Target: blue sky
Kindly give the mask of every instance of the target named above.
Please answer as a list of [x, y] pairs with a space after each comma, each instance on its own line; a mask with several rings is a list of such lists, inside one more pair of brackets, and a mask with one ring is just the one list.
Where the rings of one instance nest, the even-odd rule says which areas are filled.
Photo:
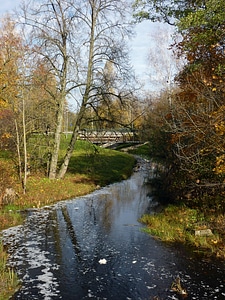
[[0, 8], [0, 15], [1, 15], [7, 12], [7, 11], [9, 12], [13, 10], [11, 9], [13, 9], [22, 1], [18, 0], [6, 0], [4, 1], [5, 0], [1, 1]]
[[[131, 48], [131, 52], [130, 55], [131, 59], [131, 63], [133, 66], [136, 74], [139, 78], [145, 82], [147, 82], [149, 77], [148, 73], [151, 67], [147, 59], [148, 54], [150, 49], [154, 43], [153, 38], [152, 40], [152, 35], [159, 30], [159, 25], [156, 23], [152, 23], [148, 20], [137, 25], [136, 30], [136, 36], [132, 40], [130, 44]], [[9, 12], [16, 8], [22, 0], [6, 0], [0, 4], [0, 16], [7, 12]], [[165, 48], [169, 47], [165, 44]]]

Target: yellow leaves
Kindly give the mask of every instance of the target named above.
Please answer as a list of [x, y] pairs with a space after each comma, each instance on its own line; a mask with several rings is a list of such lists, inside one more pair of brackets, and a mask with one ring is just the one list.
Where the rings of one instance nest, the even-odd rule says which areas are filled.
[[3, 133], [3, 136], [2, 134], [1, 139], [8, 139], [12, 137], [12, 135], [11, 134], [6, 132], [7, 133]]
[[209, 47], [213, 49], [221, 46], [220, 45], [219, 43], [218, 43], [214, 44]]
[[215, 126], [216, 133], [221, 136], [225, 134], [225, 121], [221, 121], [220, 123], [216, 123]]
[[20, 79], [20, 76], [18, 70], [19, 63], [22, 58], [22, 40], [18, 33], [16, 34], [14, 22], [8, 17], [7, 17], [2, 20], [0, 30], [0, 46], [1, 50], [0, 55], [0, 108], [4, 108], [11, 105], [12, 103], [15, 108], [15, 103], [17, 102], [19, 93], [19, 88], [18, 84]]
[[216, 174], [220, 174], [225, 173], [225, 155], [223, 155], [225, 154], [221, 155], [217, 157], [216, 158], [216, 165], [214, 169], [213, 170]]
[[[224, 116], [225, 106], [221, 106], [219, 110], [215, 112], [214, 112], [212, 116], [214, 120], [217, 120], [216, 124], [215, 122], [214, 124], [216, 136], [217, 136], [220, 141], [222, 139], [220, 138], [221, 136], [223, 141], [223, 137], [225, 134], [225, 123]], [[225, 174], [225, 154], [224, 154], [219, 151], [216, 153], [218, 153], [216, 159], [215, 166], [213, 170], [216, 174]], [[221, 145], [221, 148], [223, 148], [223, 145]]]
[[0, 110], [2, 108], [6, 108], [7, 106], [7, 104], [4, 100], [0, 99]]
[[213, 244], [217, 244], [218, 242], [218, 240], [214, 239], [211, 240], [211, 241]]

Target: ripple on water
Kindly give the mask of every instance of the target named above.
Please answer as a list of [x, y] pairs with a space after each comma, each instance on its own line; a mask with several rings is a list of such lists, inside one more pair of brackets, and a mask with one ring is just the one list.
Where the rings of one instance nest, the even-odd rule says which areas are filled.
[[[177, 249], [165, 246], [140, 230], [140, 225], [137, 220], [146, 210], [151, 209], [152, 200], [149, 196], [150, 189], [144, 183], [138, 172], [129, 180], [115, 184], [97, 191], [90, 195], [74, 200], [65, 201], [48, 208], [30, 212], [24, 225], [11, 228], [2, 232], [3, 243], [7, 245], [10, 256], [9, 264], [16, 268], [19, 276], [23, 282], [21, 290], [15, 295], [15, 299], [28, 300], [51, 300], [56, 299], [75, 300], [86, 299], [145, 300], [157, 295], [162, 299], [178, 299], [176, 295], [170, 292], [170, 285], [178, 274], [189, 293], [188, 299], [204, 300], [213, 299], [221, 299], [225, 298], [224, 279], [224, 269], [194, 258], [182, 253]], [[107, 263], [100, 264], [101, 260]]]

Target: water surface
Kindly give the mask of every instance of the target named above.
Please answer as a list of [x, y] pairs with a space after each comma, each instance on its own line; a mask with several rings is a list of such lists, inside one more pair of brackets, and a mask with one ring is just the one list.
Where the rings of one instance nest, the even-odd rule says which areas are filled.
[[224, 265], [207, 261], [194, 257], [188, 252], [174, 247], [170, 247], [156, 240], [141, 230], [143, 226], [138, 221], [142, 213], [154, 211], [154, 203], [150, 195], [151, 190], [145, 179], [149, 173], [149, 163], [144, 163], [139, 170], [128, 180], [108, 186], [87, 196], [59, 203], [59, 204], [36, 211], [30, 211], [24, 225], [12, 228], [3, 232], [4, 243], [8, 245], [10, 255], [9, 264], [15, 267], [22, 282], [22, 288], [14, 295], [13, 299], [46, 299], [63, 299], [67, 300], [86, 299], [152, 299], [157, 296], [161, 299], [179, 299], [177, 295], [170, 291], [171, 283], [178, 274], [188, 292], [188, 299], [225, 299]]

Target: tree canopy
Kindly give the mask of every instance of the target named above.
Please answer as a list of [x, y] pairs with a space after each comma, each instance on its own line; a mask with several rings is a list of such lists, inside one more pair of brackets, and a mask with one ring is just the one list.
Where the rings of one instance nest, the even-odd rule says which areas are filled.
[[[176, 26], [177, 31], [180, 36], [180, 41], [174, 41], [172, 47], [178, 58], [183, 58], [186, 63], [175, 78], [177, 86], [168, 99], [166, 106], [156, 106], [153, 111], [157, 109], [159, 129], [154, 121], [154, 129], [149, 136], [154, 139], [164, 140], [164, 151], [163, 158], [169, 170], [167, 178], [169, 182], [168, 188], [181, 198], [185, 196], [188, 190], [197, 191], [193, 197], [202, 198], [202, 194], [215, 195], [212, 186], [216, 186], [219, 193], [223, 196], [223, 184], [225, 177], [225, 146], [224, 141], [225, 125], [225, 81], [224, 77], [225, 71], [225, 19], [224, 4], [222, 0], [191, 1], [156, 1], [135, 1], [134, 5], [136, 17], [140, 20], [145, 18], [155, 21], [163, 21]], [[161, 97], [160, 101], [165, 103], [165, 98]]]
[[[10, 115], [10, 133], [1, 130], [2, 142], [2, 149], [6, 144], [5, 136], [10, 137], [17, 149], [19, 170], [26, 170], [26, 164], [38, 167], [42, 165], [51, 179], [64, 177], [80, 131], [85, 126], [129, 126], [132, 122], [129, 116], [122, 118], [120, 111], [126, 112], [134, 101], [133, 93], [136, 88], [133, 71], [130, 65], [127, 43], [132, 34], [132, 21], [131, 6], [124, 0], [117, 1], [101, 0], [84, 1], [72, 0], [37, 0], [33, 1], [23, 1], [14, 19], [8, 17], [4, 22], [0, 34], [0, 45], [1, 49], [0, 62], [0, 117], [2, 122]], [[75, 109], [68, 125], [72, 133], [64, 159], [58, 157], [62, 133], [65, 127], [65, 115], [68, 123], [68, 101], [72, 102]], [[39, 151], [41, 146], [45, 151]]]

